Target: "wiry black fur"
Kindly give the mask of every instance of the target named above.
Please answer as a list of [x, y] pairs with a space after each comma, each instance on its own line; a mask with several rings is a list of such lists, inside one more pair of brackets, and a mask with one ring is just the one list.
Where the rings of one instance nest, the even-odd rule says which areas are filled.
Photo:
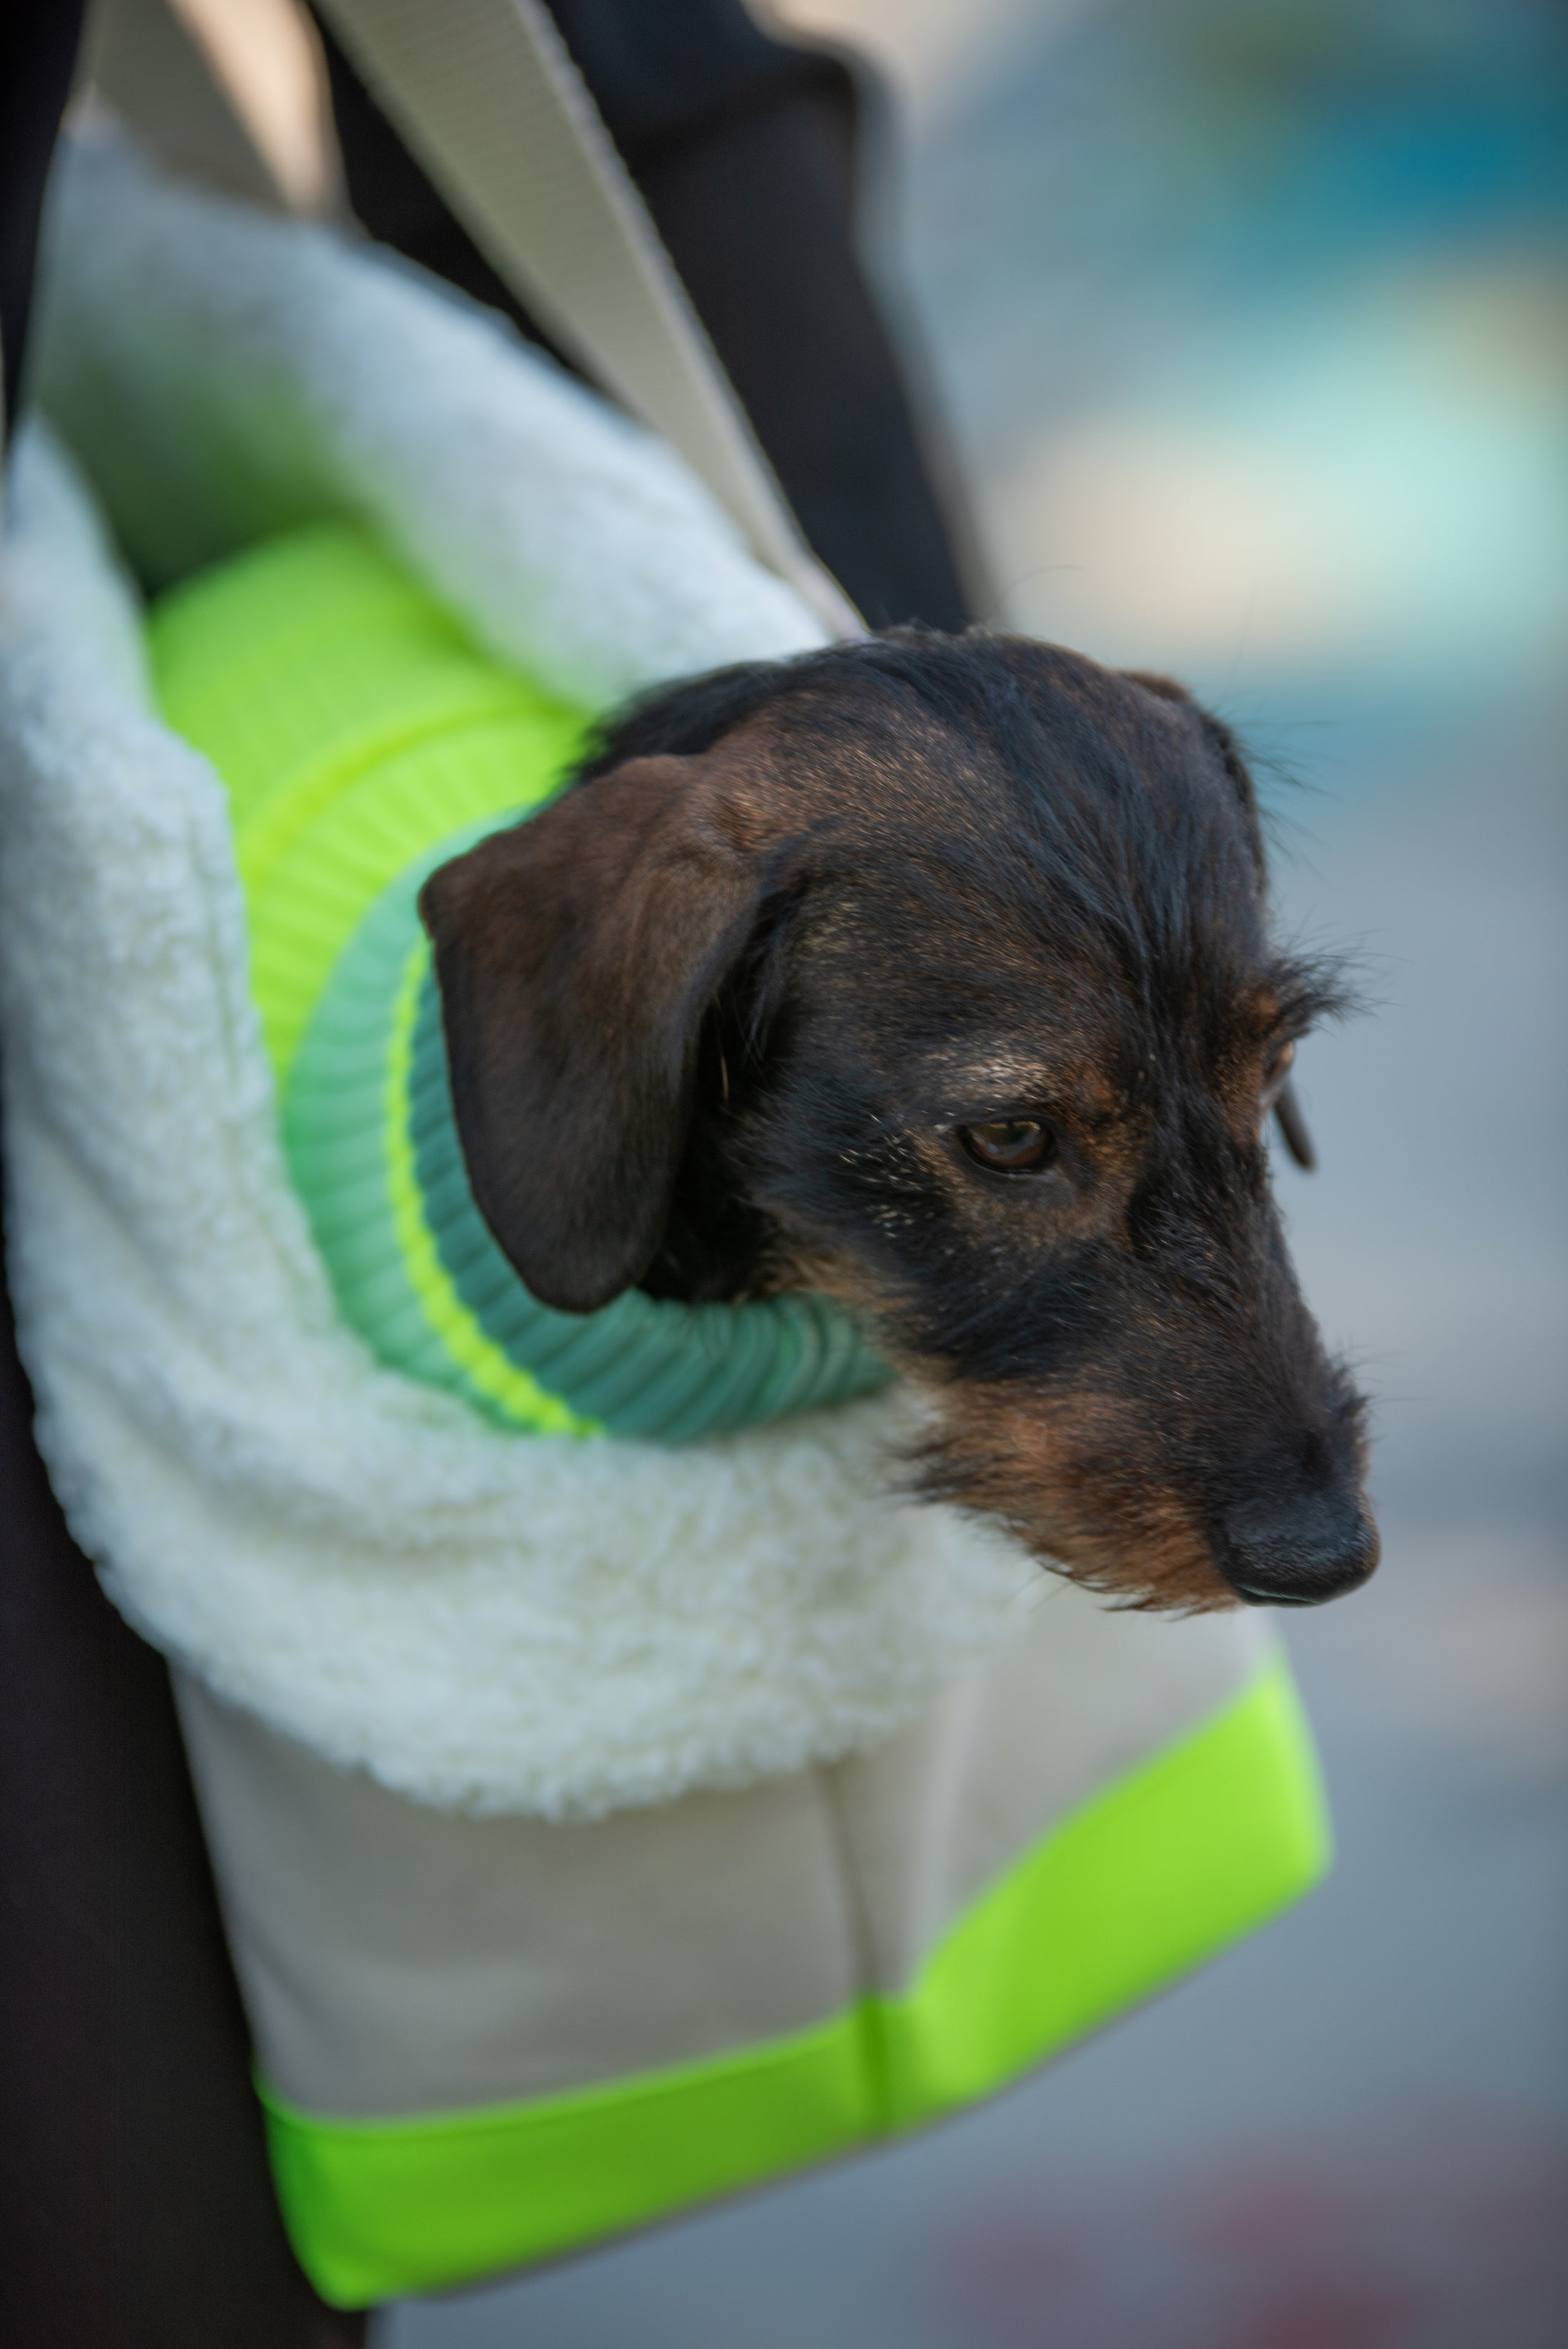
[[[1231, 735], [1166, 679], [1117, 676], [1066, 652], [1002, 636], [908, 630], [792, 661], [737, 667], [653, 694], [612, 724], [576, 785], [590, 801], [638, 760], [692, 761], [691, 843], [714, 874], [745, 863], [746, 909], [685, 1038], [659, 1030], [649, 1051], [686, 1057], [649, 1115], [680, 1130], [643, 1136], [650, 1165], [668, 1146], [667, 1211], [640, 1281], [652, 1295], [711, 1299], [819, 1282], [855, 1299], [940, 1404], [927, 1469], [930, 1490], [1000, 1514], [1086, 1580], [1150, 1604], [1211, 1604], [1227, 1590], [1301, 1602], [1360, 1580], [1376, 1556], [1361, 1495], [1361, 1406], [1301, 1304], [1270, 1195], [1257, 1094], [1267, 1059], [1343, 1001], [1334, 965], [1278, 951], [1267, 936], [1263, 849], [1252, 785]], [[1050, 1123], [1060, 1154], [1045, 1174], [1012, 1175], [976, 1168], [957, 1141], [961, 1128], [1024, 1115]], [[704, 884], [674, 865], [668, 920], [701, 927]]]

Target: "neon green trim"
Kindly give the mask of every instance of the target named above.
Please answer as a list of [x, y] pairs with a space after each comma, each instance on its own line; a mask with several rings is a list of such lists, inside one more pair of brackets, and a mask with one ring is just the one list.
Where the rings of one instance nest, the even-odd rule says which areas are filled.
[[543, 1433], [587, 1435], [601, 1432], [598, 1422], [580, 1415], [514, 1362], [487, 1337], [457, 1292], [443, 1265], [428, 1218], [410, 1134], [409, 1095], [420, 992], [430, 961], [429, 941], [421, 936], [410, 953], [396, 1001], [389, 1051], [385, 1102], [385, 1146], [389, 1191], [397, 1238], [405, 1270], [432, 1330], [480, 1392], [501, 1407], [514, 1422]]
[[614, 2234], [763, 2178], [798, 2168], [862, 2139], [872, 2131], [858, 2017], [854, 2012], [767, 2046], [573, 2095], [413, 2123], [358, 2125], [317, 2121], [263, 2088], [274, 2177], [294, 2244], [321, 2295], [337, 2306], [367, 2306], [398, 2293], [435, 2291]]
[[986, 2093], [1174, 1980], [1303, 1895], [1328, 1866], [1329, 1833], [1312, 1739], [1282, 1659], [1194, 1730], [1080, 1806], [986, 1892], [942, 1939], [907, 1996], [870, 1999], [801, 2036], [557, 2098], [438, 2118], [359, 2122], [321, 2120], [266, 2095], [275, 2176], [295, 2250], [320, 2292], [341, 2306], [473, 2281], [599, 2239], [917, 2122]]
[[252, 988], [276, 1074], [286, 1078], [303, 1031], [335, 962], [371, 902], [424, 848], [471, 821], [539, 803], [581, 755], [586, 719], [477, 650], [455, 621], [358, 525], [330, 522], [290, 531], [220, 563], [159, 597], [149, 617], [148, 647], [160, 707], [168, 722], [212, 760], [229, 792], [238, 869], [251, 915]]
[[291, 853], [299, 838], [323, 819], [357, 778], [391, 760], [446, 740], [465, 725], [533, 719], [534, 709], [514, 679], [499, 674], [492, 680], [480, 674], [479, 691], [466, 674], [444, 698], [431, 695], [428, 705], [414, 712], [398, 712], [378, 730], [364, 723], [346, 747], [335, 746], [333, 754], [276, 789], [236, 836], [237, 864], [248, 901], [260, 902], [280, 864]]
[[[436, 841], [485, 817], [501, 818], [550, 797], [581, 738], [577, 720], [516, 718], [467, 726], [459, 735], [415, 741], [346, 785], [272, 864], [265, 891], [251, 896], [252, 986], [268, 1049], [280, 1081], [286, 1082], [301, 1038], [336, 962], [374, 900]], [[246, 871], [246, 842], [237, 841], [242, 874]]]
[[1264, 1669], [1240, 1701], [1084, 1806], [973, 1907], [940, 1944], [907, 1998], [873, 2002], [893, 2127], [903, 2127], [979, 2096], [1062, 2049], [1242, 1937], [1309, 1889], [1331, 1863], [1332, 1832], [1311, 1733], [1283, 1655]]

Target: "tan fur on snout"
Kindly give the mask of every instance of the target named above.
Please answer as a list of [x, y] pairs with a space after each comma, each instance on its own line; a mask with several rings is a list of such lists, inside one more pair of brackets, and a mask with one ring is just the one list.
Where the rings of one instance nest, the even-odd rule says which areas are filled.
[[1149, 1472], [1142, 1434], [1146, 1416], [1127, 1397], [1065, 1390], [1045, 1395], [1020, 1386], [944, 1376], [928, 1359], [900, 1350], [894, 1315], [860, 1267], [830, 1253], [804, 1248], [775, 1260], [767, 1287], [773, 1294], [793, 1291], [831, 1296], [876, 1330], [879, 1346], [929, 1408], [929, 1427], [908, 1460], [919, 1490], [929, 1499], [948, 1501], [1000, 1521], [1043, 1565], [1130, 1609], [1188, 1615], [1232, 1609], [1242, 1602], [1218, 1570], [1210, 1540], [1191, 1504]]
[[1012, 1388], [952, 1381], [929, 1390], [936, 1407], [939, 1429], [917, 1458], [922, 1486], [929, 1493], [999, 1519], [1046, 1565], [1129, 1608], [1186, 1614], [1220, 1610], [1241, 1603], [1216, 1567], [1211, 1542], [1189, 1504], [1158, 1481], [1139, 1461], [1138, 1413], [1125, 1397], [1075, 1392], [1033, 1398]]

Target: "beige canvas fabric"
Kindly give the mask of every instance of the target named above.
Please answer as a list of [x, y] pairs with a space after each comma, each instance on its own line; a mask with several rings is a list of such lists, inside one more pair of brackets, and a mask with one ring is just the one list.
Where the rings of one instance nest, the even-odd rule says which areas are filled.
[[734, 1794], [705, 1795], [584, 1826], [456, 1818], [406, 1801], [361, 1775], [339, 1772], [181, 1675], [180, 1707], [262, 2067], [270, 2084], [306, 2110], [342, 2116], [408, 2116], [558, 2095], [643, 2071], [693, 2062], [810, 2027], [868, 1992], [901, 1992], [957, 1917], [1068, 1811], [1235, 1694], [1260, 1662], [1267, 1632], [1257, 1618], [1231, 1615], [1177, 1624], [1106, 1612], [1071, 1586], [1045, 1582], [1029, 1630], [877, 1751]]

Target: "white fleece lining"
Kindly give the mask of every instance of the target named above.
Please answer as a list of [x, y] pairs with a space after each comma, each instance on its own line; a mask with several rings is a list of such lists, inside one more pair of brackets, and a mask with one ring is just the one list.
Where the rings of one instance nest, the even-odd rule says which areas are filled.
[[[1020, 1623], [1041, 1578], [1013, 1545], [944, 1510], [909, 1506], [889, 1494], [886, 1455], [910, 1407], [895, 1394], [691, 1448], [504, 1435], [452, 1398], [381, 1370], [341, 1323], [280, 1155], [269, 1073], [247, 988], [245, 926], [221, 784], [150, 710], [134, 596], [72, 463], [36, 425], [20, 436], [0, 567], [0, 948], [13, 1285], [23, 1351], [39, 1399], [38, 1439], [73, 1529], [126, 1616], [213, 1688], [326, 1758], [435, 1806], [566, 1820], [759, 1780], [874, 1744]], [[369, 249], [166, 183], [121, 153], [78, 160], [56, 202], [42, 381], [142, 573], [159, 577], [311, 512], [362, 515], [500, 652], [595, 706], [661, 677], [821, 641], [805, 605], [758, 566], [677, 461], [478, 313]]]

